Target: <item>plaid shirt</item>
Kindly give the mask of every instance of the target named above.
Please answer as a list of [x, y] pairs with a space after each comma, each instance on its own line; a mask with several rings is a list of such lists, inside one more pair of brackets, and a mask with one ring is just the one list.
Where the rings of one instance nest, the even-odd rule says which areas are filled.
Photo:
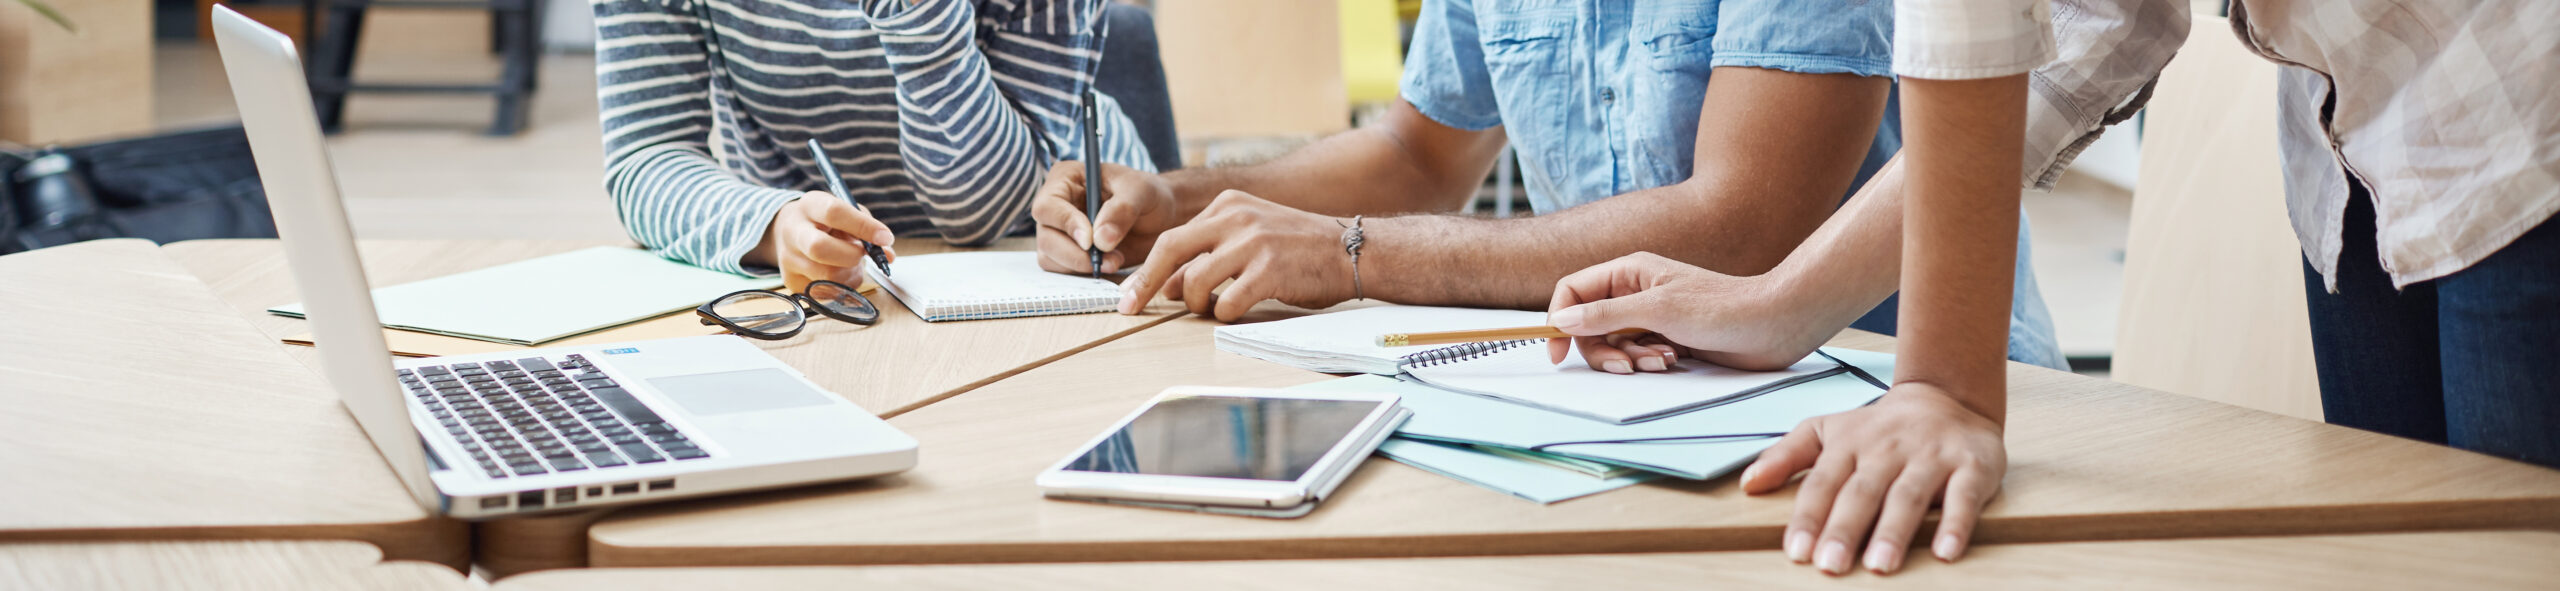
[[2030, 90], [2021, 184], [2038, 189], [2050, 189], [2073, 159], [2107, 127], [2128, 118], [2147, 103], [2149, 86], [2186, 38], [2191, 20], [2184, 0], [1895, 0], [1894, 69], [1901, 76], [1934, 79], [1979, 79], [2027, 73]]
[[[2399, 287], [2446, 276], [2487, 257], [2560, 211], [2560, 64], [2560, 0], [2402, 2], [2387, 0], [2253, 0], [2234, 4], [2230, 22], [2246, 46], [2284, 66], [2279, 85], [2279, 133], [2286, 166], [2288, 206], [2304, 253], [2334, 289], [2350, 173], [2368, 189], [2373, 201], [2381, 266]], [[2322, 108], [2333, 100], [2334, 108], [2324, 120]]]

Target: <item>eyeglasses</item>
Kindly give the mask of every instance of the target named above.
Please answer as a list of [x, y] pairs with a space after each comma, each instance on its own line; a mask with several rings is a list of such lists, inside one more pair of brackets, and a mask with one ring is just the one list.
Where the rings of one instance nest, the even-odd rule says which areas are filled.
[[795, 295], [769, 290], [746, 290], [730, 293], [698, 307], [695, 311], [705, 325], [720, 325], [739, 335], [764, 340], [781, 340], [795, 336], [805, 327], [811, 311], [830, 318], [865, 326], [874, 324], [879, 316], [879, 308], [853, 288], [837, 282], [818, 280], [811, 283]]

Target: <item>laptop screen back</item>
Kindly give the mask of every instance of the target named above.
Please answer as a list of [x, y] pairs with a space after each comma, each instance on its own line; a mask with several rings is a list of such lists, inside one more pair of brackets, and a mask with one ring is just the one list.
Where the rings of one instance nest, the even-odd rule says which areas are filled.
[[327, 380], [417, 502], [430, 511], [440, 511], [441, 497], [429, 476], [429, 464], [406, 401], [398, 385], [345, 214], [300, 63], [289, 38], [218, 4], [211, 10], [216, 41], [289, 262], [303, 298]]

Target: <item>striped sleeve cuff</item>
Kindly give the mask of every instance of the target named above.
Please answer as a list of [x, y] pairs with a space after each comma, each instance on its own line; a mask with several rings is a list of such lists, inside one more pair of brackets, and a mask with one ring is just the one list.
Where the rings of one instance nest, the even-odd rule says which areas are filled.
[[633, 155], [625, 166], [609, 172], [609, 189], [623, 224], [633, 239], [662, 256], [712, 270], [745, 275], [772, 275], [773, 269], [744, 267], [740, 260], [761, 241], [774, 216], [783, 205], [799, 197], [802, 192], [760, 186], [737, 179], [698, 153], [680, 149], [659, 149]]

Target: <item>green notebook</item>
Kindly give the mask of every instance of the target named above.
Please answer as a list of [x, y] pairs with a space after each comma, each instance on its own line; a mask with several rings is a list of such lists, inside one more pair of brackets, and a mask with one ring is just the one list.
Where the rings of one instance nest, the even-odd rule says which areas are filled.
[[[779, 277], [743, 277], [666, 260], [644, 250], [619, 247], [596, 247], [372, 290], [372, 296], [379, 320], [387, 327], [521, 346], [532, 346], [692, 308], [733, 291], [779, 287]], [[300, 303], [269, 308], [270, 313], [297, 318], [304, 316]]]

